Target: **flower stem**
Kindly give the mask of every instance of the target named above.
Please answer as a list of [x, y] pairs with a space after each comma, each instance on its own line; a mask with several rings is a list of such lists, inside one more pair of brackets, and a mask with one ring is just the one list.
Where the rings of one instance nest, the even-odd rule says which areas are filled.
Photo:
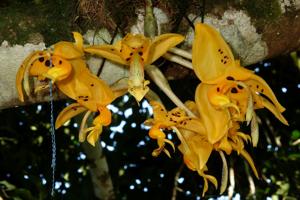
[[180, 56], [187, 59], [192, 60], [192, 54], [189, 52], [179, 48], [174, 47], [174, 48], [169, 49], [168, 51], [172, 53]]
[[149, 65], [145, 67], [145, 69], [147, 73], [156, 85], [165, 93], [176, 106], [181, 108], [191, 117], [196, 117], [184, 104], [173, 92], [168, 83], [168, 82], [163, 74], [156, 66], [152, 65]]
[[173, 54], [167, 53], [163, 55], [164, 58], [172, 62], [174, 62], [183, 66], [190, 69], [193, 69], [192, 64], [191, 62], [185, 59], [184, 59], [181, 57], [175, 55]]

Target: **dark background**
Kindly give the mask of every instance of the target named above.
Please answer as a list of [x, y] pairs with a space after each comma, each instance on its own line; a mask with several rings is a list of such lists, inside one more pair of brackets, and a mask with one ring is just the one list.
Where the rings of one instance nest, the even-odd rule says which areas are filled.
[[[249, 144], [246, 148], [253, 158], [262, 179], [256, 180], [245, 161], [234, 153], [227, 157], [228, 163], [235, 171], [235, 199], [269, 199], [274, 196], [280, 199], [300, 199], [300, 181], [300, 145], [291, 145], [295, 140], [300, 139], [299, 121], [300, 117], [299, 96], [300, 87], [299, 70], [290, 55], [285, 55], [253, 65], [248, 67], [265, 79], [273, 90], [282, 105], [286, 107], [284, 115], [291, 126], [284, 126], [267, 110], [257, 110], [260, 121], [260, 135], [258, 147], [253, 149]], [[112, 125], [106, 128], [101, 137], [101, 141], [108, 163], [117, 199], [171, 199], [174, 185], [174, 177], [182, 164], [182, 158], [178, 150], [172, 155], [172, 160], [162, 153], [157, 159], [150, 155], [156, 147], [156, 141], [149, 139], [143, 122], [152, 115], [152, 110], [144, 99], [139, 106], [131, 96], [127, 95], [116, 100], [111, 107], [114, 112]], [[50, 122], [50, 103], [44, 103], [8, 109], [0, 111], [0, 196], [5, 199], [49, 199], [51, 187], [51, 147]], [[78, 124], [73, 121], [56, 131], [57, 155], [56, 182], [56, 195], [54, 199], [95, 199], [89, 171], [89, 166], [78, 139]], [[180, 172], [178, 183], [177, 199], [200, 199], [203, 187], [202, 178], [184, 166]], [[193, 100], [194, 92], [199, 81], [191, 74], [182, 79], [170, 81], [171, 87], [182, 100]], [[207, 165], [211, 173], [220, 181], [222, 162], [217, 154], [212, 154]], [[221, 198], [211, 184], [204, 199], [225, 199], [227, 190]], [[160, 96], [168, 109], [175, 107], [162, 93], [159, 89], [152, 85], [151, 86]], [[54, 103], [54, 113], [55, 117], [66, 105], [66, 101], [59, 101]], [[249, 195], [250, 188], [247, 176], [252, 176], [256, 189], [256, 195]], [[171, 140], [178, 145], [178, 140], [174, 135], [168, 134]], [[247, 128], [243, 131], [249, 133], [249, 129]]]

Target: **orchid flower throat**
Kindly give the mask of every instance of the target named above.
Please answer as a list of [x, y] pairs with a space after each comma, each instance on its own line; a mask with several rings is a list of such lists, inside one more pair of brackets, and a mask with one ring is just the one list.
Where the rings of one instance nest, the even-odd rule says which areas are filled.
[[252, 100], [252, 94], [249, 89], [249, 87], [245, 84], [239, 81], [230, 80], [226, 80], [222, 82], [211, 87], [208, 92], [208, 98], [211, 104], [217, 108], [228, 108], [233, 109], [231, 113], [235, 113], [238, 115], [237, 118], [242, 118], [246, 112], [248, 106], [249, 100], [247, 99], [251, 98]]

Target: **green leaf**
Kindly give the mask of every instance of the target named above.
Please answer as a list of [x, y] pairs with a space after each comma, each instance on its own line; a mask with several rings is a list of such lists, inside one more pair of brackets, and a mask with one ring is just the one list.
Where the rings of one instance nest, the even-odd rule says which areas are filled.
[[300, 131], [298, 130], [293, 130], [292, 133], [291, 139], [294, 140], [298, 139], [299, 137], [300, 139]]

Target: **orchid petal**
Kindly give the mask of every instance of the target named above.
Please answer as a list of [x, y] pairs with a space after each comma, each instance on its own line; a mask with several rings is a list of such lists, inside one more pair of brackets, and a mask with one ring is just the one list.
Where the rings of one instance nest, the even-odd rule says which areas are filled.
[[205, 24], [197, 23], [195, 26], [195, 33], [193, 45], [192, 50], [192, 62], [194, 70], [197, 76], [201, 81], [205, 83], [215, 79], [225, 74], [226, 68], [230, 67], [235, 64], [233, 55], [229, 47], [224, 40], [220, 34], [220, 33], [210, 26]]
[[93, 120], [93, 124], [96, 125], [96, 126], [102, 124], [100, 125], [108, 126], [111, 122], [111, 112], [108, 108], [104, 106], [100, 106], [99, 108], [98, 106], [98, 110], [100, 114]]
[[75, 44], [79, 50], [80, 49], [82, 52], [83, 48], [83, 36], [78, 32], [73, 32], [72, 31], [75, 42]]
[[95, 146], [95, 144], [98, 140], [100, 135], [102, 132], [102, 125], [98, 126], [95, 126], [93, 130], [91, 131], [87, 137], [87, 141], [93, 146]]
[[210, 103], [207, 94], [211, 86], [206, 84], [201, 83], [197, 86], [195, 97], [195, 101], [200, 112], [201, 113], [205, 113], [200, 116], [201, 120], [202, 120], [208, 134], [207, 137], [208, 137], [208, 141], [213, 144], [220, 140], [228, 131], [230, 127], [230, 115], [228, 111], [226, 110], [218, 110], [213, 107]]
[[75, 116], [87, 110], [88, 109], [84, 107], [77, 103], [73, 103], [68, 106], [61, 111], [56, 119], [55, 126], [56, 130], [57, 129], [62, 126], [65, 122], [69, 120]]
[[87, 132], [92, 129], [88, 129], [88, 130], [84, 127], [86, 127], [87, 121], [92, 112], [89, 109], [85, 114], [83, 118], [82, 119], [79, 132], [79, 140], [80, 142], [84, 142], [86, 138]]
[[75, 45], [74, 44], [69, 42], [62, 41], [55, 44], [54, 47], [53, 55], [56, 55], [66, 59], [74, 59], [79, 58], [84, 56], [84, 52]]
[[248, 95], [247, 109], [246, 113], [246, 117], [247, 127], [250, 123], [250, 122], [253, 118], [255, 114], [254, 109], [252, 94], [250, 93], [249, 97]]
[[228, 137], [226, 136], [222, 138], [218, 144], [217, 149], [219, 149], [225, 151], [227, 155], [230, 155], [232, 151], [232, 147], [229, 141], [228, 142]]
[[30, 70], [32, 66], [31, 64], [36, 60], [40, 58], [42, 56], [39, 54], [43, 54], [45, 52], [41, 51], [38, 51], [31, 53], [23, 62], [17, 73], [16, 80], [17, 89], [20, 101], [24, 101], [24, 97], [22, 88], [22, 84], [23, 82], [23, 87], [26, 94], [28, 97], [30, 94], [30, 86], [29, 82]]
[[114, 94], [107, 84], [96, 76], [91, 73], [86, 66], [86, 64], [83, 60], [79, 59], [75, 59], [70, 61], [70, 62], [73, 67], [73, 71], [68, 78], [57, 82], [56, 83], [59, 89], [65, 94], [69, 97], [73, 99], [78, 101], [81, 105], [85, 106], [91, 110], [95, 112], [97, 111], [98, 104], [107, 105], [112, 102], [115, 98]]
[[273, 113], [276, 118], [280, 120], [283, 124], [288, 125], [288, 123], [286, 119], [284, 117], [275, 106], [266, 99], [265, 98], [261, 96], [260, 99], [261, 97], [263, 106]]
[[259, 179], [258, 173], [254, 164], [254, 162], [251, 157], [248, 153], [247, 151], [243, 150], [241, 150], [240, 153], [247, 161], [252, 169], [252, 172], [253, 170], [255, 176]]
[[115, 46], [111, 45], [93, 45], [95, 46], [91, 46], [84, 48], [84, 51], [94, 55], [100, 56], [122, 65], [127, 65], [128, 63], [122, 58], [122, 54], [120, 53], [120, 49], [117, 49]]
[[121, 40], [121, 54], [123, 59], [127, 61], [130, 61], [132, 57], [133, 54], [138, 54], [140, 57], [144, 65], [145, 63], [149, 64], [151, 64], [147, 62], [149, 58], [148, 59], [150, 48], [151, 40], [143, 35], [142, 34], [138, 34], [134, 35], [129, 33]]
[[227, 187], [228, 183], [228, 168], [226, 159], [224, 153], [222, 151], [218, 151], [220, 156], [222, 160], [223, 165], [222, 170], [221, 186], [220, 187], [220, 194], [224, 193]]
[[275, 106], [278, 110], [279, 112], [283, 112], [285, 109], [278, 101], [275, 95], [272, 90], [269, 86], [263, 79], [258, 76], [254, 75], [252, 75], [250, 80], [245, 81], [246, 84], [250, 86], [249, 87], [256, 92], [260, 93], [264, 95], [271, 100], [271, 101]]
[[163, 34], [156, 37], [154, 39], [150, 47], [149, 57], [148, 58], [146, 64], [150, 64], [157, 60], [157, 59], [165, 54], [170, 48], [174, 47], [178, 44], [182, 42], [184, 40], [184, 36], [183, 36], [179, 34], [167, 33], [169, 34]]
[[140, 102], [145, 95], [149, 90], [149, 87], [147, 86], [150, 82], [144, 80], [144, 64], [140, 57], [137, 53], [133, 53], [132, 59], [131, 59], [129, 72], [128, 89], [129, 93], [134, 96], [137, 101]]
[[[70, 63], [66, 60], [57, 56], [52, 56], [50, 61], [53, 66], [45, 73], [44, 72], [43, 76], [48, 78], [52, 80], [53, 82], [60, 81], [67, 78], [70, 74], [72, 70], [72, 67]], [[42, 63], [44, 64], [48, 61], [46, 59], [46, 61]], [[38, 62], [40, 61], [35, 61]]]
[[259, 129], [256, 115], [254, 114], [256, 113], [253, 113], [253, 117], [251, 121], [251, 135], [253, 147], [257, 147], [258, 142], [259, 138]]
[[207, 141], [207, 139], [201, 135], [193, 133], [193, 132], [186, 130], [182, 129], [180, 130], [182, 137], [183, 138], [179, 137], [179, 138], [181, 142], [181, 147], [179, 147], [179, 149], [184, 156], [186, 160], [190, 160], [189, 161], [198, 171], [204, 169], [205, 166], [210, 156], [213, 149], [213, 145]]
[[[24, 97], [22, 84], [25, 77], [25, 72], [27, 72], [26, 75], [28, 80], [28, 77], [30, 74], [31, 63], [35, 60], [39, 58], [40, 56], [39, 54], [44, 52], [40, 51], [35, 51], [37, 52], [33, 52], [28, 56], [27, 56], [19, 68], [16, 77], [16, 85], [18, 94], [20, 101], [24, 102]], [[29, 83], [28, 84], [29, 86]]]

